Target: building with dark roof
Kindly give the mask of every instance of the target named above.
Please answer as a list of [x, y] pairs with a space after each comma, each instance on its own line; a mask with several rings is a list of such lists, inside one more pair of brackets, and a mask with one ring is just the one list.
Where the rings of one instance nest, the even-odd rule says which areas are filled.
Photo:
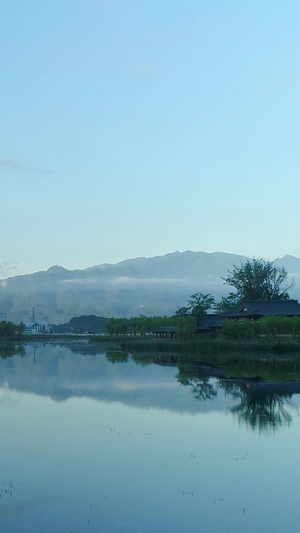
[[237, 310], [231, 313], [225, 313], [221, 315], [225, 318], [250, 318], [254, 319], [261, 318], [265, 316], [285, 316], [289, 317], [296, 316], [300, 316], [300, 305], [297, 300], [271, 300], [267, 301], [257, 300], [250, 300], [244, 302]]
[[202, 318], [197, 321], [196, 332], [199, 333], [205, 333], [209, 331], [215, 330], [218, 328], [222, 327], [224, 322], [224, 318], [222, 315], [218, 314], [207, 314], [202, 316]]
[[[213, 314], [205, 314], [198, 320], [195, 332], [198, 333], [206, 333], [210, 331], [214, 331], [222, 327], [225, 319], [235, 319], [239, 320], [248, 319], [256, 320], [268, 316], [280, 316], [289, 317], [300, 316], [300, 305], [297, 300], [283, 300], [285, 301], [275, 300], [266, 301], [258, 300], [245, 301], [245, 302], [233, 312], [229, 313]], [[154, 335], [161, 338], [175, 338], [177, 327], [162, 327], [153, 331]]]

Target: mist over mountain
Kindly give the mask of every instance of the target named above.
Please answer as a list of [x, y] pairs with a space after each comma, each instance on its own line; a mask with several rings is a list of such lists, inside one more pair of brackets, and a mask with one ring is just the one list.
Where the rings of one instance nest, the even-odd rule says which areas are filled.
[[[8, 321], [32, 323], [34, 307], [36, 321], [40, 323], [61, 323], [69, 321], [73, 316], [87, 315], [112, 316], [165, 315], [173, 314], [178, 307], [184, 305], [191, 294], [199, 291], [213, 294], [217, 301], [228, 294], [228, 289], [224, 284], [222, 279], [233, 266], [245, 262], [248, 258], [244, 256], [219, 252], [211, 253], [186, 251], [181, 253], [177, 252], [151, 258], [139, 258], [126, 260], [116, 264], [104, 264], [83, 270], [67, 270], [60, 266], [54, 266], [45, 271], [27, 275], [11, 277], [0, 281], [0, 321], [5, 316]], [[291, 277], [295, 278], [296, 284], [290, 291], [291, 297], [299, 299], [300, 293], [300, 284], [296, 282], [300, 277], [300, 259], [290, 256], [274, 260], [275, 266], [284, 266]]]

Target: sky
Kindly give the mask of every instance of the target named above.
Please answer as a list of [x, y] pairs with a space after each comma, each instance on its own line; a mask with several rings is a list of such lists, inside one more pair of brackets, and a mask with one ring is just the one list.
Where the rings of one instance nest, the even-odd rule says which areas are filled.
[[300, 159], [299, 140], [300, 108], [300, 5], [298, 1], [190, 0], [53, 0], [49, 2], [12, 0], [1, 5], [0, 196], [0, 275], [32, 273], [58, 264], [68, 269], [81, 269], [104, 263], [115, 263], [128, 258], [149, 257], [187, 250], [210, 252], [221, 251], [272, 260], [290, 254], [300, 258], [300, 241], [296, 232], [300, 222]]

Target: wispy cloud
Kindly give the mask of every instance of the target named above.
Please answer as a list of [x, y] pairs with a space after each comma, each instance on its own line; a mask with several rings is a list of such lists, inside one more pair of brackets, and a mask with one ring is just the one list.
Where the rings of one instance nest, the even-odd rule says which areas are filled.
[[2, 278], [6, 278], [14, 276], [17, 276], [19, 273], [19, 267], [17, 262], [13, 261], [7, 261], [1, 264], [0, 265], [0, 277]]
[[145, 285], [172, 284], [185, 284], [189, 281], [187, 279], [179, 278], [180, 279], [170, 278], [135, 278], [123, 277], [119, 277], [112, 280], [112, 284], [119, 285]]
[[50, 171], [44, 169], [38, 168], [31, 166], [26, 165], [21, 163], [15, 159], [11, 158], [6, 158], [0, 157], [0, 170], [3, 169], [7, 169], [16, 170], [22, 172], [28, 172], [37, 173], [48, 174], [49, 172]]
[[137, 63], [132, 66], [132, 71], [134, 74], [141, 75], [145, 75], [149, 76], [151, 75], [158, 74], [160, 69], [158, 64], [153, 62], [140, 62], [142, 63]]
[[76, 279], [69, 279], [61, 281], [61, 284], [70, 284], [88, 286], [106, 286], [110, 285], [115, 286], [129, 286], [134, 287], [134, 286], [157, 285], [176, 284], [176, 286], [181, 285], [185, 285], [188, 283], [188, 279], [158, 278], [145, 278], [123, 277], [119, 277], [110, 279], [106, 278], [98, 279], [100, 278]]
[[19, 166], [17, 162], [15, 160], [7, 158], [0, 158], [0, 167], [9, 168], [19, 168]]
[[99, 280], [96, 278], [80, 279], [74, 278], [76, 279], [69, 279], [63, 280], [59, 283], [64, 284], [68, 284], [85, 285], [92, 285], [97, 284]]

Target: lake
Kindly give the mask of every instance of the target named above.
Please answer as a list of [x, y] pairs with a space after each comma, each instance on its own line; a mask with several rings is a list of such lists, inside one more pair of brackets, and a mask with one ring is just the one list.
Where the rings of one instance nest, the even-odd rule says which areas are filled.
[[[300, 389], [297, 381], [287, 383], [287, 379], [299, 379], [299, 360], [293, 357], [275, 360], [244, 360], [241, 369], [235, 357], [223, 364], [202, 364], [191, 357], [143, 354], [135, 355], [91, 345], [87, 341], [64, 343], [29, 343], [21, 347], [0, 348], [0, 421], [1, 425], [0, 486], [0, 533], [39, 532], [60, 533], [95, 532], [99, 533], [236, 532], [299, 532], [299, 483], [297, 469], [300, 462]], [[248, 379], [255, 376], [273, 378], [271, 383]]]

